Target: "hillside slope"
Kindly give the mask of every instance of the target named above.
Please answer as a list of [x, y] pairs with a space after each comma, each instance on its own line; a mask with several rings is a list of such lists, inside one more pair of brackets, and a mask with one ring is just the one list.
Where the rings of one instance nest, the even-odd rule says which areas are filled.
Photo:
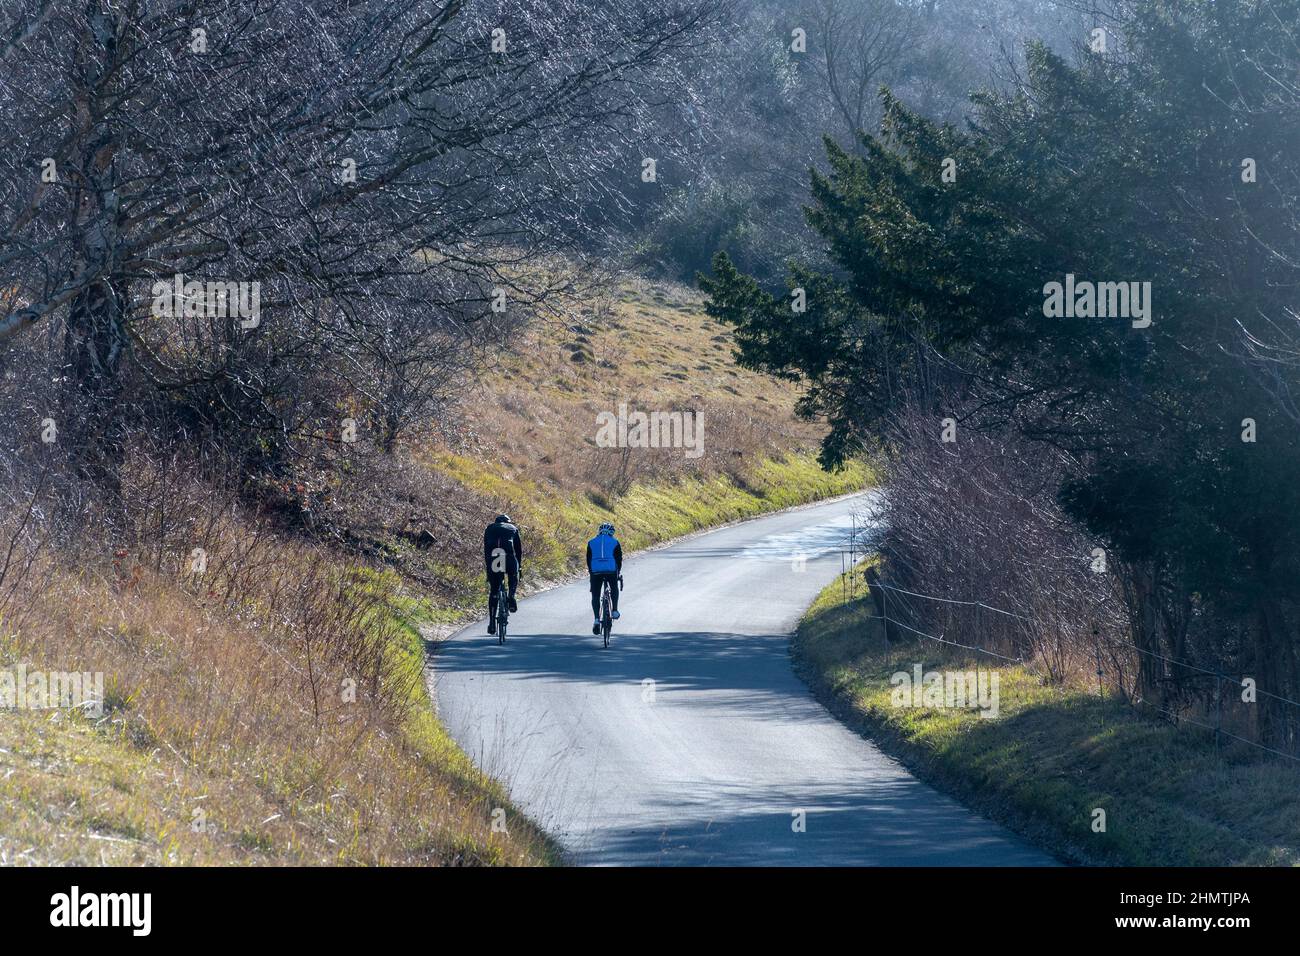
[[[436, 592], [444, 605], [461, 609], [481, 602], [481, 529], [497, 512], [507, 511], [521, 526], [526, 547], [525, 586], [552, 580], [581, 567], [583, 544], [602, 521], [613, 520], [626, 547], [634, 550], [709, 526], [860, 489], [871, 481], [867, 466], [857, 462], [834, 474], [821, 470], [815, 459], [823, 428], [795, 417], [796, 387], [736, 366], [729, 332], [704, 314], [699, 296], [682, 286], [634, 281], [622, 285], [607, 299], [527, 329], [513, 345], [513, 354], [500, 359], [462, 399], [457, 409], [462, 428], [412, 452], [419, 467], [430, 469], [423, 479], [448, 483], [442, 497], [456, 507], [394, 516], [382, 538], [384, 550], [397, 568]], [[638, 413], [681, 413], [694, 426], [684, 429], [685, 448], [601, 447], [601, 422]]]
[[[0, 600], [0, 671], [102, 672], [108, 700], [102, 714], [67, 709], [0, 709], [0, 864], [544, 864], [555, 859], [552, 845], [454, 745], [434, 716], [424, 684], [421, 627], [473, 614], [482, 602], [479, 545], [483, 525], [500, 509], [517, 517], [527, 541], [526, 584], [558, 577], [580, 564], [583, 542], [598, 522], [611, 517], [632, 549], [702, 527], [855, 489], [870, 478], [862, 466], [828, 476], [812, 460], [819, 429], [793, 419], [794, 391], [734, 367], [727, 337], [682, 289], [629, 284], [610, 301], [528, 329], [459, 402], [454, 432], [412, 442], [382, 460], [308, 465], [250, 497], [141, 454], [125, 466], [135, 490], [111, 521], [88, 517], [77, 537], [53, 538], [14, 521], [2, 536], [18, 542]], [[622, 405], [649, 411], [686, 411], [703, 416], [703, 441], [690, 449], [598, 447], [596, 416]]]

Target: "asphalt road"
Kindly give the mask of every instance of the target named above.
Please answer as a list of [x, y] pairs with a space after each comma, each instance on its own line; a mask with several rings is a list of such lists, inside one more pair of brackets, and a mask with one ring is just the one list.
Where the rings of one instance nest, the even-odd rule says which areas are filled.
[[575, 864], [654, 865], [1046, 865], [1052, 859], [926, 785], [832, 717], [792, 672], [787, 637], [817, 593], [839, 573], [852, 515], [865, 501], [854, 498], [760, 518], [632, 557], [623, 564], [626, 587], [609, 650], [591, 632], [590, 600], [585, 580], [522, 600], [504, 647], [485, 634], [485, 620], [454, 635], [434, 655], [435, 689], [440, 715], [459, 744], [482, 768], [506, 783], [518, 804], [559, 839]]

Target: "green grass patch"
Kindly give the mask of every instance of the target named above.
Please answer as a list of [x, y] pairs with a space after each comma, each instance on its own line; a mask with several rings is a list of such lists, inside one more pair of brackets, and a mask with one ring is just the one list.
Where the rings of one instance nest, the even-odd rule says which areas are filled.
[[[759, 463], [742, 485], [730, 475], [693, 476], [660, 483], [634, 484], [626, 493], [605, 505], [584, 494], [564, 494], [551, 485], [505, 479], [475, 460], [440, 452], [431, 457], [432, 464], [473, 490], [512, 502], [512, 516], [520, 523], [525, 541], [525, 584], [545, 583], [582, 570], [587, 542], [601, 522], [613, 521], [626, 551], [641, 550], [693, 532], [861, 490], [874, 484], [874, 473], [867, 463], [856, 460], [837, 472], [825, 472], [810, 454], [793, 454]], [[443, 578], [458, 585], [456, 605], [477, 607], [481, 600], [481, 573], [478, 567], [463, 569], [442, 567]], [[456, 612], [443, 610], [444, 618]]]
[[[1086, 863], [1149, 866], [1300, 865], [1300, 768], [1241, 745], [1216, 748], [1211, 733], [1142, 716], [1120, 698], [1076, 687], [1048, 686], [1025, 668], [919, 638], [896, 642], [886, 650], [882, 624], [867, 597], [849, 598], [839, 580], [823, 591], [801, 624], [791, 648], [798, 671], [833, 712], [913, 769], [919, 776], [1066, 859]], [[999, 676], [998, 716], [987, 720], [972, 709], [894, 706], [891, 674], [912, 671], [917, 663], [926, 671], [996, 670]], [[1093, 831], [1096, 809], [1105, 810], [1105, 832]]]
[[[428, 601], [403, 594], [401, 578], [392, 571], [355, 570], [357, 584], [379, 599], [383, 617], [374, 621], [375, 626], [388, 625], [389, 648], [397, 682], [409, 688], [410, 700], [402, 730], [416, 757], [455, 781], [461, 799], [487, 809], [499, 807], [505, 810], [513, 839], [525, 839], [539, 861], [552, 865], [561, 861], [558, 845], [511, 803], [500, 783], [477, 768], [438, 719], [424, 676], [427, 659], [422, 625], [455, 621], [451, 612]], [[444, 835], [441, 847], [455, 857], [490, 864], [504, 863], [501, 848], [465, 833], [448, 840]]]

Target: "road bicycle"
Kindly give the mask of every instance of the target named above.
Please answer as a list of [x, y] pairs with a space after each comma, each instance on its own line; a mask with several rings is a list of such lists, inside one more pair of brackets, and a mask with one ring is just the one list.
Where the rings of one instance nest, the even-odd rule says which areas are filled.
[[[604, 647], [608, 649], [612, 626], [612, 600], [609, 580], [607, 578], [602, 585], [601, 600], [601, 631]], [[620, 593], [623, 588], [623, 575], [617, 575], [617, 583]]]
[[503, 579], [498, 585], [496, 592], [496, 619], [498, 643], [505, 644], [509, 613], [508, 589], [503, 574]]

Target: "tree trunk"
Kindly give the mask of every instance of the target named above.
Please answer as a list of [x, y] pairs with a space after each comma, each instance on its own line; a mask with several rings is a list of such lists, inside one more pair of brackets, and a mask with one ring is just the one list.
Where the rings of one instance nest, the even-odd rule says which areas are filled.
[[78, 294], [70, 304], [64, 342], [66, 368], [73, 383], [88, 397], [95, 400], [112, 397], [120, 390], [119, 370], [125, 349], [126, 283], [119, 279], [108, 278], [97, 281]]
[[125, 346], [125, 282], [118, 280], [100, 280], [83, 291], [70, 303], [64, 340], [65, 365], [69, 386], [63, 414], [69, 419], [62, 427], [71, 457], [78, 462], [84, 475], [111, 489], [117, 486], [116, 472], [123, 452], [123, 431], [119, 403], [122, 388], [120, 375]]
[[[1293, 672], [1293, 651], [1289, 641], [1285, 618], [1278, 602], [1270, 597], [1262, 597], [1259, 603], [1259, 620], [1255, 643], [1255, 664], [1257, 688], [1279, 696], [1288, 696], [1287, 676]], [[1289, 705], [1277, 698], [1256, 693], [1257, 730], [1260, 744], [1282, 750], [1290, 750], [1293, 725]]]
[[1162, 660], [1157, 656], [1160, 652], [1160, 637], [1158, 623], [1157, 600], [1154, 569], [1147, 563], [1135, 563], [1128, 568], [1129, 586], [1126, 590], [1128, 599], [1131, 636], [1134, 647], [1138, 650], [1136, 696], [1142, 700], [1151, 701], [1159, 699], [1163, 674]]
[[116, 174], [119, 131], [104, 119], [104, 101], [112, 96], [121, 30], [120, 14], [100, 0], [87, 3], [86, 29], [72, 54], [78, 89], [73, 117], [76, 161], [69, 172], [75, 187], [69, 233], [77, 245], [73, 272], [97, 275], [69, 304], [64, 337], [64, 361], [69, 390], [64, 412], [70, 452], [93, 477], [111, 479], [120, 456], [122, 431], [118, 407], [121, 390], [121, 372], [127, 344], [125, 325], [129, 312], [128, 283], [116, 268], [120, 243], [121, 205]]

